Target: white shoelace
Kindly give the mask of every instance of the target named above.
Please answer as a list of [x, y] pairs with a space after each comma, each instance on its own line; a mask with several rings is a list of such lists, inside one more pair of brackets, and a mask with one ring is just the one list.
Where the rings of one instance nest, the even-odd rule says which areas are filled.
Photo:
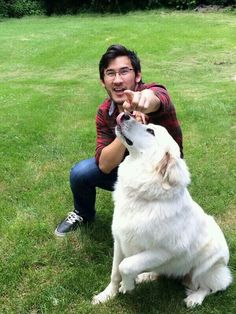
[[83, 218], [75, 213], [76, 212], [69, 212], [66, 221], [71, 224], [75, 223], [77, 221], [82, 222], [83, 220]]

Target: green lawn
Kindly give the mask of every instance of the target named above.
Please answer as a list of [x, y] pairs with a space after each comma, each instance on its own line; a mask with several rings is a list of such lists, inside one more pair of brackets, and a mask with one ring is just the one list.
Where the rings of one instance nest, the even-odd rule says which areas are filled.
[[95, 143], [95, 126], [94, 121], [96, 110], [106, 94], [99, 82], [98, 63], [101, 55], [111, 43], [121, 43], [137, 51], [142, 62], [143, 78], [146, 82], [158, 81], [166, 86], [175, 104], [184, 135], [184, 153], [192, 175], [190, 190], [195, 200], [202, 205], [205, 211], [215, 216], [225, 233], [231, 252], [230, 267], [235, 277], [236, 270], [236, 232], [235, 189], [236, 169], [235, 164], [236, 114], [236, 13], [211, 13], [205, 14], [186, 12], [153, 11], [148, 13], [96, 16], [83, 15], [74, 17], [38, 17], [0, 21], [0, 149], [1, 164], [0, 171], [0, 313], [97, 313], [161, 313], [193, 313], [208, 314], [235, 313], [236, 303], [236, 286], [234, 282], [227, 291], [208, 297], [202, 307], [190, 311], [184, 307], [184, 288], [175, 281], [165, 279], [138, 287], [132, 295], [120, 296], [107, 304], [94, 307], [90, 303], [93, 295], [103, 289], [109, 281], [112, 259], [112, 241], [110, 229], [113, 205], [110, 192], [99, 190], [97, 196], [97, 221], [88, 229], [82, 229], [62, 240], [55, 238], [53, 233], [56, 225], [72, 207], [72, 199], [68, 179], [70, 169], [77, 161], [94, 155]]

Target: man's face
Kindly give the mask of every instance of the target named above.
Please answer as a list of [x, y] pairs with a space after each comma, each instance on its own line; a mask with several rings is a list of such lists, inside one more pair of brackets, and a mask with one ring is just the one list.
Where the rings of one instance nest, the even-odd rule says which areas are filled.
[[135, 73], [130, 60], [127, 56], [122, 56], [116, 58], [110, 62], [109, 66], [105, 69], [104, 74], [104, 81], [101, 81], [102, 85], [106, 89], [108, 94], [114, 102], [120, 105], [126, 100], [126, 96], [124, 95], [124, 91], [128, 89], [134, 91], [136, 84], [141, 81], [141, 73], [135, 74]]

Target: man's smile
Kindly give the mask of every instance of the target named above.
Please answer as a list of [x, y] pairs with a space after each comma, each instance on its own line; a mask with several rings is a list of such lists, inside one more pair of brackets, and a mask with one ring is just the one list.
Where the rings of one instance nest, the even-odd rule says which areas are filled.
[[117, 87], [112, 89], [114, 90], [113, 91], [118, 94], [123, 94], [126, 89], [124, 88], [122, 88], [118, 87], [120, 88]]

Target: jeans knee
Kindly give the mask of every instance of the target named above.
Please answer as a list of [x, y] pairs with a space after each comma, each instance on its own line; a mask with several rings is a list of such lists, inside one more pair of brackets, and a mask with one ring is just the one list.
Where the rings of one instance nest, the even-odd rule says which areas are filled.
[[82, 169], [80, 165], [80, 163], [79, 163], [72, 167], [72, 168], [70, 172], [70, 181], [71, 187], [79, 185], [83, 181], [82, 176], [83, 178], [83, 173]]
[[115, 169], [108, 175], [102, 173], [97, 164], [95, 158], [91, 158], [89, 159], [83, 160], [78, 163], [71, 169], [70, 176], [70, 183], [72, 191], [78, 191], [79, 186], [80, 187], [98, 187], [111, 191], [113, 190], [113, 187], [117, 177], [117, 170]]
[[71, 170], [70, 173], [70, 183], [72, 188], [80, 185], [89, 184], [89, 181], [90, 183], [92, 177], [93, 177], [97, 167], [95, 162], [95, 158], [90, 158], [92, 159], [83, 160], [76, 164], [75, 165]]

